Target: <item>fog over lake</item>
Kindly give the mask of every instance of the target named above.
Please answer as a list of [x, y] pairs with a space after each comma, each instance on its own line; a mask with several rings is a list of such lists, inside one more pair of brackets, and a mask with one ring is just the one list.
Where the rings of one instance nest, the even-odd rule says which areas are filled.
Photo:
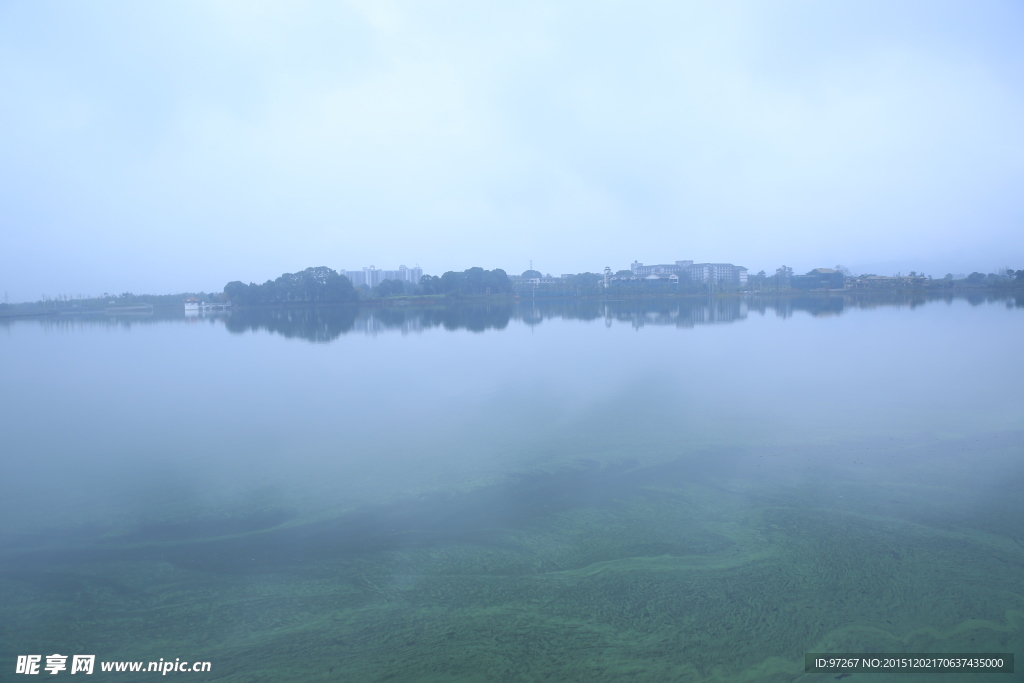
[[475, 306], [242, 310], [214, 315], [61, 316], [0, 321], [0, 431], [4, 456], [0, 461], [0, 648], [4, 662], [24, 653], [93, 653], [104, 659], [190, 658], [214, 663], [207, 680], [499, 680], [790, 681], [802, 676], [804, 652], [1024, 652], [1024, 299], [810, 296], [479, 304]]

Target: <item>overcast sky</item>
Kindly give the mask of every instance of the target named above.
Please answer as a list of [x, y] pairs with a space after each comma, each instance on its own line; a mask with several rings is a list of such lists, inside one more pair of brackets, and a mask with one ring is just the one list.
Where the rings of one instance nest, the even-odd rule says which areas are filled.
[[260, 281], [316, 264], [338, 268], [422, 266], [428, 274], [480, 265], [519, 273], [530, 265], [554, 274], [686, 259], [732, 262], [757, 270], [845, 265], [859, 272], [925, 271], [934, 274], [1024, 266], [1024, 4], [1017, 2], [644, 2], [279, 2], [4, 2], [0, 3], [0, 284], [13, 302], [62, 293], [219, 291], [227, 280]]

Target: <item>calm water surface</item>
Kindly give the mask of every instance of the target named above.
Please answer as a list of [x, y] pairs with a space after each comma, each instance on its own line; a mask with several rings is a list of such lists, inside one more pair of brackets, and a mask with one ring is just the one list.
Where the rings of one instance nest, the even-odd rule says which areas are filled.
[[[99, 660], [209, 660], [213, 670], [195, 680], [590, 681], [826, 681], [833, 676], [803, 674], [804, 652], [1024, 652], [1024, 300], [874, 301], [837, 299], [537, 303], [436, 309], [237, 311], [229, 317], [68, 317], [0, 322], [0, 483], [0, 678], [7, 679], [17, 654], [96, 654]], [[936, 680], [974, 680], [950, 673]]]

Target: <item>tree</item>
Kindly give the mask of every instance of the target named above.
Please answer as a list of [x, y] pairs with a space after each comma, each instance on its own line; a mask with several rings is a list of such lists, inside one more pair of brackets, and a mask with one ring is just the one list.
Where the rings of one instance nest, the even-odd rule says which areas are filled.
[[440, 277], [428, 275], [423, 275], [421, 278], [419, 283], [420, 291], [424, 294], [430, 295], [443, 293], [441, 286]]
[[500, 269], [488, 270], [478, 267], [474, 267], [461, 272], [451, 271], [446, 272], [439, 278], [439, 287], [442, 293], [452, 296], [472, 296], [506, 294], [512, 292], [512, 284], [504, 270]]
[[253, 283], [246, 285], [239, 281], [233, 281], [225, 285], [224, 293], [233, 304], [241, 306], [270, 305], [279, 305], [293, 303], [322, 303], [331, 304], [355, 301], [358, 297], [349, 279], [327, 267], [312, 267], [297, 273], [286, 273], [275, 280], [269, 280], [261, 285]]
[[377, 287], [373, 289], [377, 295], [383, 298], [386, 297], [400, 295], [404, 294], [405, 289], [402, 281], [387, 279], [379, 283]]

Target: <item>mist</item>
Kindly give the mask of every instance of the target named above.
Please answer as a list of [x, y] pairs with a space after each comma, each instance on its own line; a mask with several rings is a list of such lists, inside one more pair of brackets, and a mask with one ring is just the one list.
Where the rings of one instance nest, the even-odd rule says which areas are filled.
[[1018, 3], [625, 3], [526, 3], [484, 7], [470, 3], [294, 3], [186, 2], [133, 4], [108, 2], [54, 6], [7, 2], [0, 9], [0, 203], [0, 286], [14, 302], [63, 293], [219, 291], [228, 280], [260, 281], [317, 264], [337, 268], [420, 266], [429, 274], [475, 266], [560, 273], [624, 268], [631, 262], [726, 261], [769, 272], [783, 263], [802, 271], [841, 263], [857, 272], [986, 272], [1024, 262], [1021, 187], [1024, 176], [1024, 62], [1020, 40], [1024, 11]]

